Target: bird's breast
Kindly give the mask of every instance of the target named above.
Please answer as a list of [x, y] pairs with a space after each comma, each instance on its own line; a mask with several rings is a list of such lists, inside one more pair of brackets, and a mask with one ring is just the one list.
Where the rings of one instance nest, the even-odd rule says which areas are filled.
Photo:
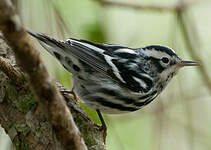
[[98, 109], [102, 112], [107, 113], [123, 113], [135, 111], [146, 105], [151, 102], [154, 98], [157, 92], [153, 91], [149, 92], [146, 94], [136, 94], [128, 89], [123, 87], [109, 79], [106, 79], [105, 77], [101, 80], [94, 80], [91, 78], [86, 79], [83, 80], [78, 77], [75, 77], [74, 86], [74, 91], [79, 98], [84, 104], [93, 109]]

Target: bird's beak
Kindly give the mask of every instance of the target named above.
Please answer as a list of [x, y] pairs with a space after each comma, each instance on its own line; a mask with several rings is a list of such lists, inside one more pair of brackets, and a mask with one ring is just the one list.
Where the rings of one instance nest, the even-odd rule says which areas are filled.
[[189, 66], [199, 66], [200, 64], [200, 63], [193, 61], [181, 61], [179, 64], [180, 67]]

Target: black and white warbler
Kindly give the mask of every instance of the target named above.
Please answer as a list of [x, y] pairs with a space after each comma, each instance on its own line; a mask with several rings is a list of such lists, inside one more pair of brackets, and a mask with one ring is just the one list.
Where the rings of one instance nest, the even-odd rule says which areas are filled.
[[76, 95], [84, 104], [93, 109], [106, 113], [122, 113], [135, 111], [148, 104], [154, 100], [162, 91], [170, 80], [175, 76], [179, 69], [185, 66], [198, 66], [199, 63], [192, 61], [184, 61], [171, 49], [163, 46], [155, 45], [149, 46], [142, 48], [130, 48], [123, 46], [108, 44], [101, 44], [83, 40], [79, 40], [71, 38], [65, 41], [57, 40], [46, 35], [28, 31], [28, 33], [38, 39], [40, 43], [49, 53], [57, 58], [64, 67], [67, 70], [72, 73], [72, 77], [74, 82], [73, 91]]

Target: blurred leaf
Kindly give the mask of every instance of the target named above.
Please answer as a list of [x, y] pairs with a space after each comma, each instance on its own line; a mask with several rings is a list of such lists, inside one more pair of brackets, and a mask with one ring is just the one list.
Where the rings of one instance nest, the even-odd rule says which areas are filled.
[[104, 29], [101, 22], [99, 21], [97, 21], [92, 24], [88, 24], [83, 26], [85, 27], [83, 28], [85, 33], [87, 34], [87, 38], [91, 41], [102, 43], [104, 43], [106, 41], [104, 33]]

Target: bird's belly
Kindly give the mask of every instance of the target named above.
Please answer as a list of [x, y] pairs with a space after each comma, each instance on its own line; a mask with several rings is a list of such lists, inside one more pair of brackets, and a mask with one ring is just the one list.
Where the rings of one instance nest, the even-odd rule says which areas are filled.
[[125, 88], [121, 87], [117, 84], [112, 82], [109, 78], [107, 82], [106, 83], [105, 78], [103, 82], [88, 80], [82, 81], [84, 82], [78, 81], [79, 80], [74, 81], [74, 91], [79, 99], [81, 100], [81, 102], [92, 109], [97, 110], [97, 109], [104, 113], [113, 114], [117, 114], [130, 112], [135, 111], [139, 109], [149, 103], [153, 97], [155, 93], [148, 93], [148, 95], [144, 95], [144, 94], [140, 95], [132, 94], [132, 92]]

